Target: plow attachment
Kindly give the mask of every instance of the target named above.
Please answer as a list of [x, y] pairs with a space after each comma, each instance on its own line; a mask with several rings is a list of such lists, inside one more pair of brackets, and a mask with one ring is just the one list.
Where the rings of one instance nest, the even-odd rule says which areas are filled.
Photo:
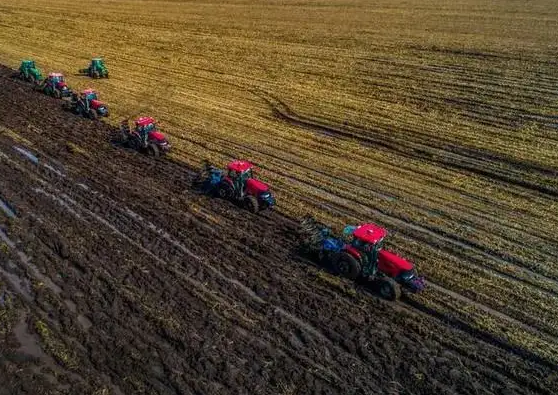
[[306, 216], [300, 221], [298, 230], [299, 238], [301, 245], [311, 250], [320, 250], [323, 240], [332, 232], [325, 224], [319, 222], [314, 218], [310, 216]]
[[219, 169], [211, 164], [208, 160], [204, 160], [203, 165], [199, 172], [195, 175], [192, 181], [192, 187], [204, 193], [210, 193], [215, 192], [223, 176], [223, 172]]

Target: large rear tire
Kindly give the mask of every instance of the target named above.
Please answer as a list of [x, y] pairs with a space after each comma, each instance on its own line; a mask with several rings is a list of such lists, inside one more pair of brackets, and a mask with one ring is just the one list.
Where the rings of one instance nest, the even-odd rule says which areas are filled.
[[391, 301], [395, 301], [399, 299], [401, 295], [401, 290], [398, 284], [391, 278], [381, 278], [378, 282], [378, 290], [382, 298]]
[[218, 196], [223, 199], [230, 200], [231, 200], [234, 194], [234, 190], [232, 186], [227, 182], [221, 182], [219, 185], [218, 192]]
[[98, 117], [96, 110], [92, 109], [90, 109], [88, 113], [88, 117], [92, 120], [96, 120]]
[[97, 79], [99, 78], [99, 73], [97, 71], [93, 71], [92, 74], [92, 78]]
[[335, 269], [339, 274], [352, 280], [355, 280], [359, 278], [361, 274], [361, 264], [352, 256], [346, 253], [341, 253], [339, 257], [335, 263]]
[[58, 99], [62, 98], [61, 97], [61, 92], [57, 89], [53, 89], [53, 96]]
[[256, 197], [252, 195], [249, 195], [245, 197], [245, 205], [247, 209], [251, 212], [255, 214], [259, 211], [259, 203]]

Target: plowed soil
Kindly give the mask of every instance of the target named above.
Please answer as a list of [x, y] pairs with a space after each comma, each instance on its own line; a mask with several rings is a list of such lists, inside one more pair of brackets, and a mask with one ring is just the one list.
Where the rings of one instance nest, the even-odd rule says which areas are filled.
[[62, 111], [61, 102], [32, 91], [29, 85], [11, 79], [12, 69], [0, 68], [0, 197], [13, 215], [2, 215], [2, 234], [0, 292], [0, 394], [376, 394], [556, 394], [556, 377], [552, 363], [472, 328], [457, 318], [438, 314], [411, 300], [391, 304], [342, 280], [335, 281], [296, 253], [295, 221], [272, 211], [255, 216], [226, 202], [198, 195], [189, 189], [194, 170], [167, 158], [155, 160], [110, 144], [113, 129], [102, 122], [83, 119]]

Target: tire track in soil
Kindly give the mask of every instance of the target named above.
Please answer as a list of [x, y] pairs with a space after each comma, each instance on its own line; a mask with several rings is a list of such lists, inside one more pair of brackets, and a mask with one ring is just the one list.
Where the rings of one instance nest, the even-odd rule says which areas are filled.
[[[475, 152], [447, 144], [440, 146], [427, 135], [423, 137], [428, 139], [428, 145], [415, 141], [412, 137], [408, 137], [404, 140], [394, 140], [383, 133], [381, 139], [376, 137], [374, 132], [359, 129], [356, 125], [345, 124], [343, 129], [332, 124], [313, 119], [296, 114], [292, 109], [279, 99], [260, 89], [251, 88], [251, 92], [269, 104], [274, 114], [287, 122], [307, 129], [314, 130], [329, 136], [356, 139], [366, 146], [371, 146], [377, 149], [384, 149], [402, 156], [413, 159], [419, 158], [424, 161], [443, 168], [458, 170], [467, 174], [474, 174], [485, 177], [495, 182], [501, 182], [533, 191], [554, 198], [558, 197], [558, 189], [523, 180], [521, 170], [526, 169], [530, 174], [538, 172], [541, 176], [556, 177], [556, 170], [544, 168], [533, 164], [519, 162], [517, 163], [510, 158], [500, 157], [500, 161], [507, 163], [513, 167], [507, 171], [494, 171], [498, 166], [486, 166], [486, 160], [479, 159], [488, 154], [488, 158], [496, 156], [494, 154]], [[413, 131], [406, 136], [417, 135], [417, 131]]]
[[[58, 189], [56, 194], [50, 193], [40, 188], [34, 188], [33, 191], [48, 197], [61, 206], [71, 214], [85, 224], [88, 223], [84, 216], [84, 214], [92, 217], [103, 225], [109, 228], [112, 232], [116, 233], [133, 245], [157, 261], [163, 266], [169, 266], [169, 263], [164, 261], [156, 254], [149, 249], [136, 242], [126, 235], [104, 218], [81, 206], [74, 200]], [[170, 235], [163, 230], [156, 228], [153, 224], [148, 223], [146, 228], [166, 239], [172, 244], [178, 247], [188, 256], [203, 264], [219, 278], [237, 287], [251, 298], [258, 303], [265, 305], [270, 303], [256, 295], [253, 291], [237, 280], [226, 277], [222, 272], [205, 262], [204, 259], [194, 254], [181, 244], [176, 241], [171, 239]], [[332, 346], [334, 346], [332, 342], [319, 331], [310, 324], [302, 320], [280, 307], [271, 305], [270, 309], [275, 314], [279, 314], [299, 327], [318, 338], [325, 341]], [[203, 284], [192, 279], [183, 273], [176, 272], [179, 277], [201, 291], [205, 292]], [[93, 191], [89, 188], [84, 188], [91, 194], [96, 195], [97, 199], [105, 199], [106, 207], [117, 207], [114, 201], [107, 201], [104, 196]], [[140, 216], [128, 209], [118, 209], [123, 213], [128, 213], [135, 221], [143, 222]], [[328, 372], [327, 368], [311, 363], [318, 371]], [[39, 183], [46, 186], [48, 182], [42, 179], [36, 179]], [[109, 218], [116, 218], [120, 217], [112, 212]], [[334, 380], [340, 381], [339, 377], [333, 375]], [[62, 176], [57, 170], [54, 174]], [[34, 177], [32, 173], [28, 173], [30, 178]], [[216, 298], [215, 294], [211, 294], [212, 298]], [[234, 304], [241, 303], [238, 299]], [[225, 304], [224, 300], [218, 300], [220, 302]], [[69, 180], [65, 174], [63, 177]], [[357, 361], [352, 361], [353, 365]], [[52, 167], [44, 166], [50, 169]]]
[[[517, 365], [518, 362], [513, 358], [507, 354], [502, 353], [494, 350], [489, 347], [484, 347], [480, 349], [480, 354], [477, 351], [477, 355], [481, 355], [489, 350], [491, 350], [495, 352], [502, 357], [507, 358], [508, 362], [508, 366], [516, 365], [518, 367], [523, 366], [519, 369], [515, 369], [510, 372], [507, 370], [497, 369], [494, 366], [495, 371], [487, 371], [481, 366], [477, 365], [473, 366], [473, 360], [472, 355], [464, 350], [459, 348], [461, 346], [456, 346], [461, 342], [466, 340], [461, 340], [453, 335], [452, 339], [454, 340], [454, 347], [457, 347], [461, 355], [469, 355], [465, 361], [466, 364], [475, 371], [480, 374], [485, 378], [489, 378], [489, 381], [498, 380], [497, 378], [499, 374], [503, 374], [513, 380], [519, 383], [523, 383], [524, 388], [512, 387], [514, 392], [521, 393], [525, 393], [528, 391], [527, 388], [541, 388], [539, 383], [528, 377], [536, 377], [536, 374], [529, 376], [525, 376], [520, 372], [524, 372], [525, 366], [523, 365]], [[356, 324], [352, 322], [351, 315], [344, 316], [345, 320], [342, 325], [337, 319], [338, 317], [325, 326], [322, 322], [321, 329], [330, 332], [329, 326], [337, 326], [341, 325], [345, 329], [344, 332], [348, 334], [357, 334], [365, 335], [366, 332], [362, 331], [363, 330], [362, 325]], [[248, 224], [246, 219], [241, 219], [245, 216], [241, 214], [233, 214], [233, 212], [230, 212], [231, 218], [239, 222], [239, 227], [248, 229], [252, 232], [257, 232], [265, 229], [265, 226], [252, 226]], [[386, 322], [390, 322], [387, 326], [390, 331], [398, 327], [412, 327], [411, 322], [406, 322], [405, 319], [396, 314]], [[121, 157], [126, 161], [122, 163], [125, 163], [131, 161], [134, 165], [139, 166], [142, 164], [146, 167], [148, 162], [141, 159], [135, 156], [125, 155], [116, 155]], [[418, 391], [426, 393], [432, 393], [432, 389], [436, 387], [435, 383], [436, 379], [431, 379], [435, 381], [428, 380], [428, 386], [432, 386], [434, 387], [424, 387], [424, 385], [416, 382], [414, 384]], [[139, 214], [145, 217], [151, 221], [159, 219], [154, 217], [153, 218], [154, 213], [150, 210], [155, 210], [159, 207], [156, 206], [155, 208], [145, 207], [140, 207], [141, 211]], [[225, 207], [231, 207], [224, 204], [207, 201], [206, 203], [208, 204], [211, 210], [215, 210], [218, 212], [226, 211], [229, 210]], [[373, 315], [377, 317], [379, 312], [381, 316], [386, 318], [392, 314], [388, 312], [392, 309], [387, 307], [380, 309], [381, 304], [374, 306], [380, 310], [374, 311]], [[438, 375], [445, 370], [442, 369], [434, 369], [434, 376], [438, 377], [438, 383], [442, 383], [441, 387], [447, 389], [449, 384], [444, 384], [445, 380], [444, 376], [435, 376]], [[314, 306], [321, 306], [318, 310], [327, 311], [337, 311], [337, 309], [331, 307], [335, 306], [335, 303], [331, 304], [322, 304], [325, 302], [319, 302], [323, 305], [318, 304]], [[398, 338], [399, 343], [391, 344], [390, 348], [391, 347], [395, 347], [396, 349], [402, 345], [407, 345], [408, 348], [408, 340], [405, 340], [405, 338]], [[294, 285], [298, 285], [300, 287], [306, 287], [309, 285], [297, 279], [296, 281], [291, 275], [290, 279], [294, 281]], [[281, 249], [280, 245], [286, 245], [290, 243], [290, 241], [286, 239], [279, 239], [280, 244], [276, 247]], [[463, 391], [468, 392], [467, 388], [472, 391], [474, 391], [472, 387], [469, 387], [470, 384], [464, 383], [465, 386], [460, 389], [459, 392]], [[94, 147], [103, 147], [97, 142], [92, 139], [89, 143]], [[358, 316], [358, 308], [356, 311], [354, 307], [352, 307], [347, 310], [352, 311], [353, 317]], [[263, 273], [257, 274], [257, 272], [252, 272], [255, 274], [252, 274], [253, 278], [258, 278], [267, 271], [264, 268]], [[72, 139], [71, 133], [67, 134], [69, 135], [59, 137], [63, 141], [69, 138]], [[342, 298], [336, 301], [338, 303], [343, 303], [345, 307], [349, 307], [351, 305], [344, 302]], [[401, 377], [401, 382], [406, 383], [409, 378], [410, 377], [414, 377], [410, 374], [403, 379]], [[421, 341], [416, 338], [416, 334], [409, 333], [408, 335], [416, 341]], [[80, 125], [84, 127], [88, 124], [85, 122], [75, 122], [75, 125]], [[384, 353], [380, 350], [376, 350], [373, 355], [381, 355]], [[273, 221], [282, 221], [279, 217], [274, 215], [273, 217]], [[281, 285], [288, 289], [293, 287], [285, 283]], [[244, 268], [249, 268], [252, 263], [244, 263]], [[390, 321], [393, 319], [400, 324], [394, 323], [396, 325], [391, 327], [392, 323]], [[198, 237], [197, 240], [203, 244], [205, 241], [204, 239]], [[383, 367], [381, 366], [376, 366], [377, 371], [382, 371]], [[113, 154], [109, 153], [104, 157], [108, 159], [112, 155]], [[99, 177], [101, 175], [97, 172], [98, 173], [91, 173], [91, 175], [95, 174], [95, 177]], [[299, 308], [305, 308], [305, 303], [301, 303]], [[407, 356], [410, 350], [410, 349], [406, 350], [400, 350], [405, 352]], [[483, 359], [488, 367], [489, 366], [488, 359]], [[90, 180], [95, 184], [97, 184], [100, 182], [94, 180]], [[157, 196], [154, 189], [152, 190], [153, 196]], [[429, 355], [431, 351], [427, 351], [424, 355]], [[404, 371], [408, 371], [406, 367], [401, 367]], [[285, 267], [285, 265], [281, 264], [277, 264], [278, 266]], [[58, 124], [54, 119], [51, 123]], [[133, 207], [135, 212], [139, 207]], [[257, 269], [261, 273], [263, 268]], [[347, 323], [349, 326], [349, 330], [347, 333]], [[454, 356], [449, 359], [455, 361]], [[379, 387], [375, 387], [374, 391], [377, 391]], [[421, 325], [428, 323], [425, 320]], [[444, 341], [442, 344], [451, 344]], [[57, 152], [57, 156], [59, 157], [61, 153]], [[393, 366], [387, 362], [386, 362], [388, 366]], [[95, 126], [90, 126], [91, 129], [95, 128]], [[240, 263], [242, 266], [242, 263], [236, 262], [237, 266]], [[444, 330], [443, 327], [437, 330]], [[113, 160], [118, 160], [115, 156]], [[48, 103], [45, 99], [44, 104]], [[100, 148], [101, 152], [104, 148]], [[70, 159], [66, 157], [66, 161]], [[283, 254], [279, 254], [276, 256], [280, 256]], [[317, 316], [315, 319], [319, 321]], [[348, 369], [348, 365], [347, 367], [342, 369]], [[171, 232], [176, 232], [176, 229]], [[133, 200], [129, 198], [128, 201]], [[220, 228], [221, 231], [225, 229]], [[455, 340], [459, 340], [460, 341], [455, 342]], [[272, 262], [268, 262], [270, 263], [276, 264]], [[432, 376], [431, 374], [426, 376]], [[106, 148], [104, 150], [106, 153]], [[249, 258], [248, 262], [251, 260]], [[310, 304], [312, 302], [309, 300]], [[366, 359], [369, 361], [371, 359]], [[430, 388], [430, 390], [425, 389]], [[64, 157], [64, 154], [61, 155]], [[250, 218], [247, 219], [250, 221]], [[173, 227], [177, 225], [173, 225]], [[401, 360], [405, 360], [405, 358]], [[499, 372], [501, 373], [494, 373]]]
[[[432, 283], [433, 287], [446, 294], [456, 299], [470, 304], [492, 315], [513, 323], [532, 333], [538, 333], [537, 329], [506, 314], [483, 304], [475, 301], [454, 291], [447, 289], [440, 285]], [[170, 243], [179, 248], [188, 255], [195, 259], [203, 262], [201, 258], [190, 251], [185, 247], [174, 240], [170, 239], [170, 235], [166, 232], [156, 228], [152, 223], [148, 223], [147, 228], [162, 236], [164, 238], [170, 241]], [[240, 286], [243, 291], [256, 298], [261, 303], [265, 302], [258, 297], [247, 287], [235, 280], [227, 278], [220, 271], [217, 274], [226, 281], [236, 286]], [[324, 208], [345, 216], [354, 216], [348, 210], [344, 210], [337, 206], [335, 208], [325, 203]], [[126, 207], [125, 212], [133, 218], [142, 222], [143, 218]], [[413, 225], [400, 220], [399, 225], [411, 226], [416, 231], [425, 231], [422, 227]], [[105, 198], [103, 195], [91, 190], [88, 186], [84, 189], [100, 198]], [[507, 278], [518, 281], [523, 280], [512, 276], [507, 276], [502, 272], [496, 272], [502, 275], [503, 278]], [[306, 329], [315, 334], [320, 333], [307, 324]], [[53, 196], [53, 198], [58, 200], [70, 210], [71, 208], [59, 198]], [[110, 200], [107, 205], [109, 207], [115, 207], [116, 203]], [[61, 176], [62, 174], [58, 171], [54, 171], [54, 174]], [[287, 312], [280, 310], [281, 314], [291, 315]], [[208, 265], [204, 262], [210, 269], [215, 271], [216, 269]], [[52, 167], [44, 164], [42, 165], [52, 170]], [[550, 336], [554, 337], [554, 334], [546, 332]], [[422, 239], [416, 239], [414, 240], [425, 241]], [[476, 264], [481, 269], [482, 265]], [[320, 193], [326, 193], [322, 189]], [[381, 212], [375, 212], [376, 216]], [[75, 181], [71, 181], [76, 185]], [[79, 187], [83, 188], [83, 184]], [[283, 176], [288, 177], [288, 175]]]
[[[529, 281], [529, 277], [558, 284], [558, 279], [530, 269], [526, 263], [521, 260], [507, 256], [505, 259], [483, 246], [432, 227], [422, 226], [411, 222], [403, 218], [376, 208], [362, 205], [359, 200], [337, 196], [318, 186], [310, 184], [303, 180], [291, 174], [282, 172], [276, 169], [275, 173], [289, 180], [294, 184], [315, 190], [318, 196], [329, 196], [331, 201], [342, 201], [347, 204], [334, 206], [326, 202], [314, 200], [301, 195], [299, 199], [313, 205], [317, 205], [329, 211], [353, 218], [359, 218], [356, 210], [349, 210], [348, 207], [359, 207], [362, 212], [372, 213], [372, 218], [383, 218], [384, 223], [393, 223], [392, 227], [397, 230], [404, 229], [407, 238], [428, 244], [435, 248], [442, 248], [447, 252], [468, 260], [471, 264], [480, 269], [489, 270], [499, 277], [524, 283], [550, 295], [557, 296], [558, 292], [553, 286], [544, 288], [540, 285]], [[464, 252], [458, 252], [459, 248], [466, 251], [475, 252], [504, 266], [513, 265], [526, 276], [522, 277], [516, 276], [508, 272], [492, 267], [487, 267], [484, 263], [472, 258]], [[417, 232], [428, 235], [439, 242], [433, 244], [430, 238], [417, 236]], [[367, 190], [381, 198], [387, 198], [382, 194], [378, 194], [371, 190]], [[223, 150], [213, 149], [213, 151], [224, 154]], [[254, 151], [243, 145], [242, 149]], [[406, 228], [412, 228], [415, 232], [409, 232]], [[269, 154], [257, 151], [267, 156], [273, 156]]]
[[[135, 242], [122, 233], [107, 221], [94, 213], [82, 207], [70, 207], [70, 205], [75, 206], [77, 203], [63, 194], [61, 198], [53, 194], [47, 192], [37, 187], [34, 191], [39, 194], [47, 196], [66, 210], [70, 209], [72, 214], [83, 224], [89, 223], [85, 218], [86, 214], [92, 216], [106, 226], [112, 231], [117, 233], [129, 241], [161, 264], [161, 266], [169, 266], [169, 263], [164, 261], [151, 251]], [[286, 350], [285, 356], [289, 354], [296, 360], [303, 361], [308, 367], [318, 372], [324, 372], [338, 381], [340, 380], [332, 373], [328, 373], [329, 369], [319, 365], [311, 360], [295, 354]], [[319, 333], [316, 329], [279, 308], [272, 308], [272, 310], [294, 322], [297, 326], [302, 326], [311, 333], [315, 334]], [[181, 274], [180, 277], [201, 290], [205, 289], [204, 285], [181, 273], [175, 272], [175, 274]], [[260, 303], [267, 303], [248, 290], [250, 297]], [[238, 285], [245, 292], [246, 289], [240, 282], [233, 280], [232, 282]], [[203, 292], [208, 293], [213, 298], [217, 297], [211, 292], [206, 290]], [[48, 184], [44, 179], [40, 184]], [[264, 320], [266, 316], [261, 316], [260, 321]], [[84, 212], [80, 215], [76, 210]], [[323, 339], [323, 334], [319, 336]], [[273, 345], [277, 348], [277, 343]], [[264, 341], [262, 338], [258, 341]], [[236, 305], [238, 301], [234, 303]], [[227, 301], [225, 304], [229, 304]]]

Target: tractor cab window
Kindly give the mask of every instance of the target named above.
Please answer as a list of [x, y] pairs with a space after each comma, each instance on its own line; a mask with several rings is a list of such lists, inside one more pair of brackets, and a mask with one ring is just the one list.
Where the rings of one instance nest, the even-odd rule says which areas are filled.
[[350, 225], [348, 225], [343, 229], [342, 234], [343, 239], [348, 243], [354, 243], [356, 240], [354, 238], [353, 234], [356, 229], [356, 226]]
[[91, 93], [86, 94], [86, 99], [89, 100], [97, 100], [97, 94], [95, 92], [91, 92]]
[[252, 169], [245, 170], [242, 174], [243, 179], [247, 180], [248, 179], [253, 178], [253, 174]]
[[232, 179], [236, 179], [237, 178], [239, 173], [234, 170], [230, 169], [228, 172], [228, 176]]
[[64, 77], [62, 76], [53, 76], [50, 78], [53, 83], [65, 82], [64, 81]]
[[151, 132], [155, 130], [155, 125], [152, 123], [150, 123], [146, 125], [137, 125], [136, 129], [137, 129], [138, 132], [143, 132], [147, 133]]
[[353, 238], [352, 242], [352, 246], [360, 250], [365, 251], [369, 251], [370, 249], [370, 244], [362, 241], [362, 240], [355, 238]]

